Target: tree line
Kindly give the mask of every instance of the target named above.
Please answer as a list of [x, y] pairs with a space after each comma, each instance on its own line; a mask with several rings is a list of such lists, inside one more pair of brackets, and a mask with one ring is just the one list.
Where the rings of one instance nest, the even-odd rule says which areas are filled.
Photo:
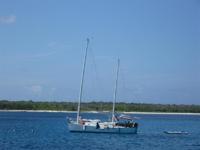
[[[191, 113], [200, 113], [200, 105], [187, 105], [167, 104], [155, 104], [135, 103], [125, 103], [119, 102], [121, 103], [116, 103], [116, 111], [123, 112], [129, 112], [133, 111], [138, 112], [175, 112], [180, 113], [178, 112]], [[30, 100], [28, 101], [16, 101], [0, 100], [0, 110], [46, 110], [67, 111], [76, 111], [77, 109], [77, 103], [73, 102], [46, 102], [42, 101], [38, 102]], [[81, 104], [81, 110], [84, 111], [111, 111], [112, 109], [112, 102], [86, 102]]]

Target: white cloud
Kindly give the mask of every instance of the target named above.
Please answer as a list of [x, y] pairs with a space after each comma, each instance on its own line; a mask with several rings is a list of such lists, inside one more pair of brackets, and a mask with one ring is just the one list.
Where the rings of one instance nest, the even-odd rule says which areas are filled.
[[16, 16], [14, 15], [10, 15], [8, 16], [0, 16], [0, 24], [11, 24], [16, 22]]
[[49, 43], [46, 45], [50, 48], [54, 48], [58, 43], [54, 41]]
[[40, 85], [32, 85], [32, 87], [31, 85], [29, 89], [32, 90], [30, 91], [36, 94], [40, 94], [43, 90], [43, 87]]
[[35, 58], [41, 58], [50, 56], [55, 54], [57, 52], [53, 51], [49, 51], [49, 52], [44, 53], [46, 52], [42, 53], [40, 53], [30, 56], [34, 59]]

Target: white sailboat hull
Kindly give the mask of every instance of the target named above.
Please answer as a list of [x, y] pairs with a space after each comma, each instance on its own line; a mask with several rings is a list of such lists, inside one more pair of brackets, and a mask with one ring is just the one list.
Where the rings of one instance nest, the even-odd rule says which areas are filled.
[[124, 127], [114, 127], [110, 128], [112, 127], [102, 128], [96, 128], [96, 126], [90, 126], [86, 125], [76, 124], [69, 123], [68, 126], [69, 131], [72, 132], [77, 132], [92, 133], [109, 133], [124, 134], [137, 134], [137, 127], [130, 127], [132, 128], [126, 127], [128, 128]]

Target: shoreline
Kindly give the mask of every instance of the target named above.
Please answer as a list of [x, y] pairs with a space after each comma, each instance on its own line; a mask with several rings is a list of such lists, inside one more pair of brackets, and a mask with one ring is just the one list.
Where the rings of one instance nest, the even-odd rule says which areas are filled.
[[[140, 114], [155, 115], [199, 115], [200, 117], [200, 113], [182, 113], [166, 112], [121, 112], [119, 113], [130, 114]], [[57, 113], [75, 113], [78, 111], [64, 111], [48, 110], [0, 110], [0, 112], [42, 112]], [[83, 113], [109, 113], [109, 111], [100, 111], [102, 112], [94, 111], [83, 111]]]

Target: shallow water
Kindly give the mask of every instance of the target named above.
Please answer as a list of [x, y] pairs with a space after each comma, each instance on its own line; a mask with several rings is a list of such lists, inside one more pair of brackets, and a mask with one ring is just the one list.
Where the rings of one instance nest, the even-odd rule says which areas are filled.
[[[138, 134], [134, 135], [119, 134], [114, 134], [74, 133], [70, 133], [67, 129], [66, 116], [73, 117], [77, 114], [69, 113], [54, 113], [22, 112], [0, 112], [0, 150], [19, 150], [23, 149], [38, 150], [42, 150], [46, 149], [51, 150], [62, 150], [66, 149], [73, 150], [96, 150], [94, 149], [103, 150], [113, 149], [116, 150], [147, 150], [151, 149], [156, 150], [200, 150], [200, 116], [188, 115], [140, 115], [138, 114], [133, 116], [138, 117], [139, 127]], [[108, 114], [95, 114], [85, 113], [82, 114], [83, 118], [99, 118], [103, 120], [108, 120]], [[169, 135], [162, 132], [167, 130], [174, 131], [185, 131], [189, 133], [185, 135]]]

